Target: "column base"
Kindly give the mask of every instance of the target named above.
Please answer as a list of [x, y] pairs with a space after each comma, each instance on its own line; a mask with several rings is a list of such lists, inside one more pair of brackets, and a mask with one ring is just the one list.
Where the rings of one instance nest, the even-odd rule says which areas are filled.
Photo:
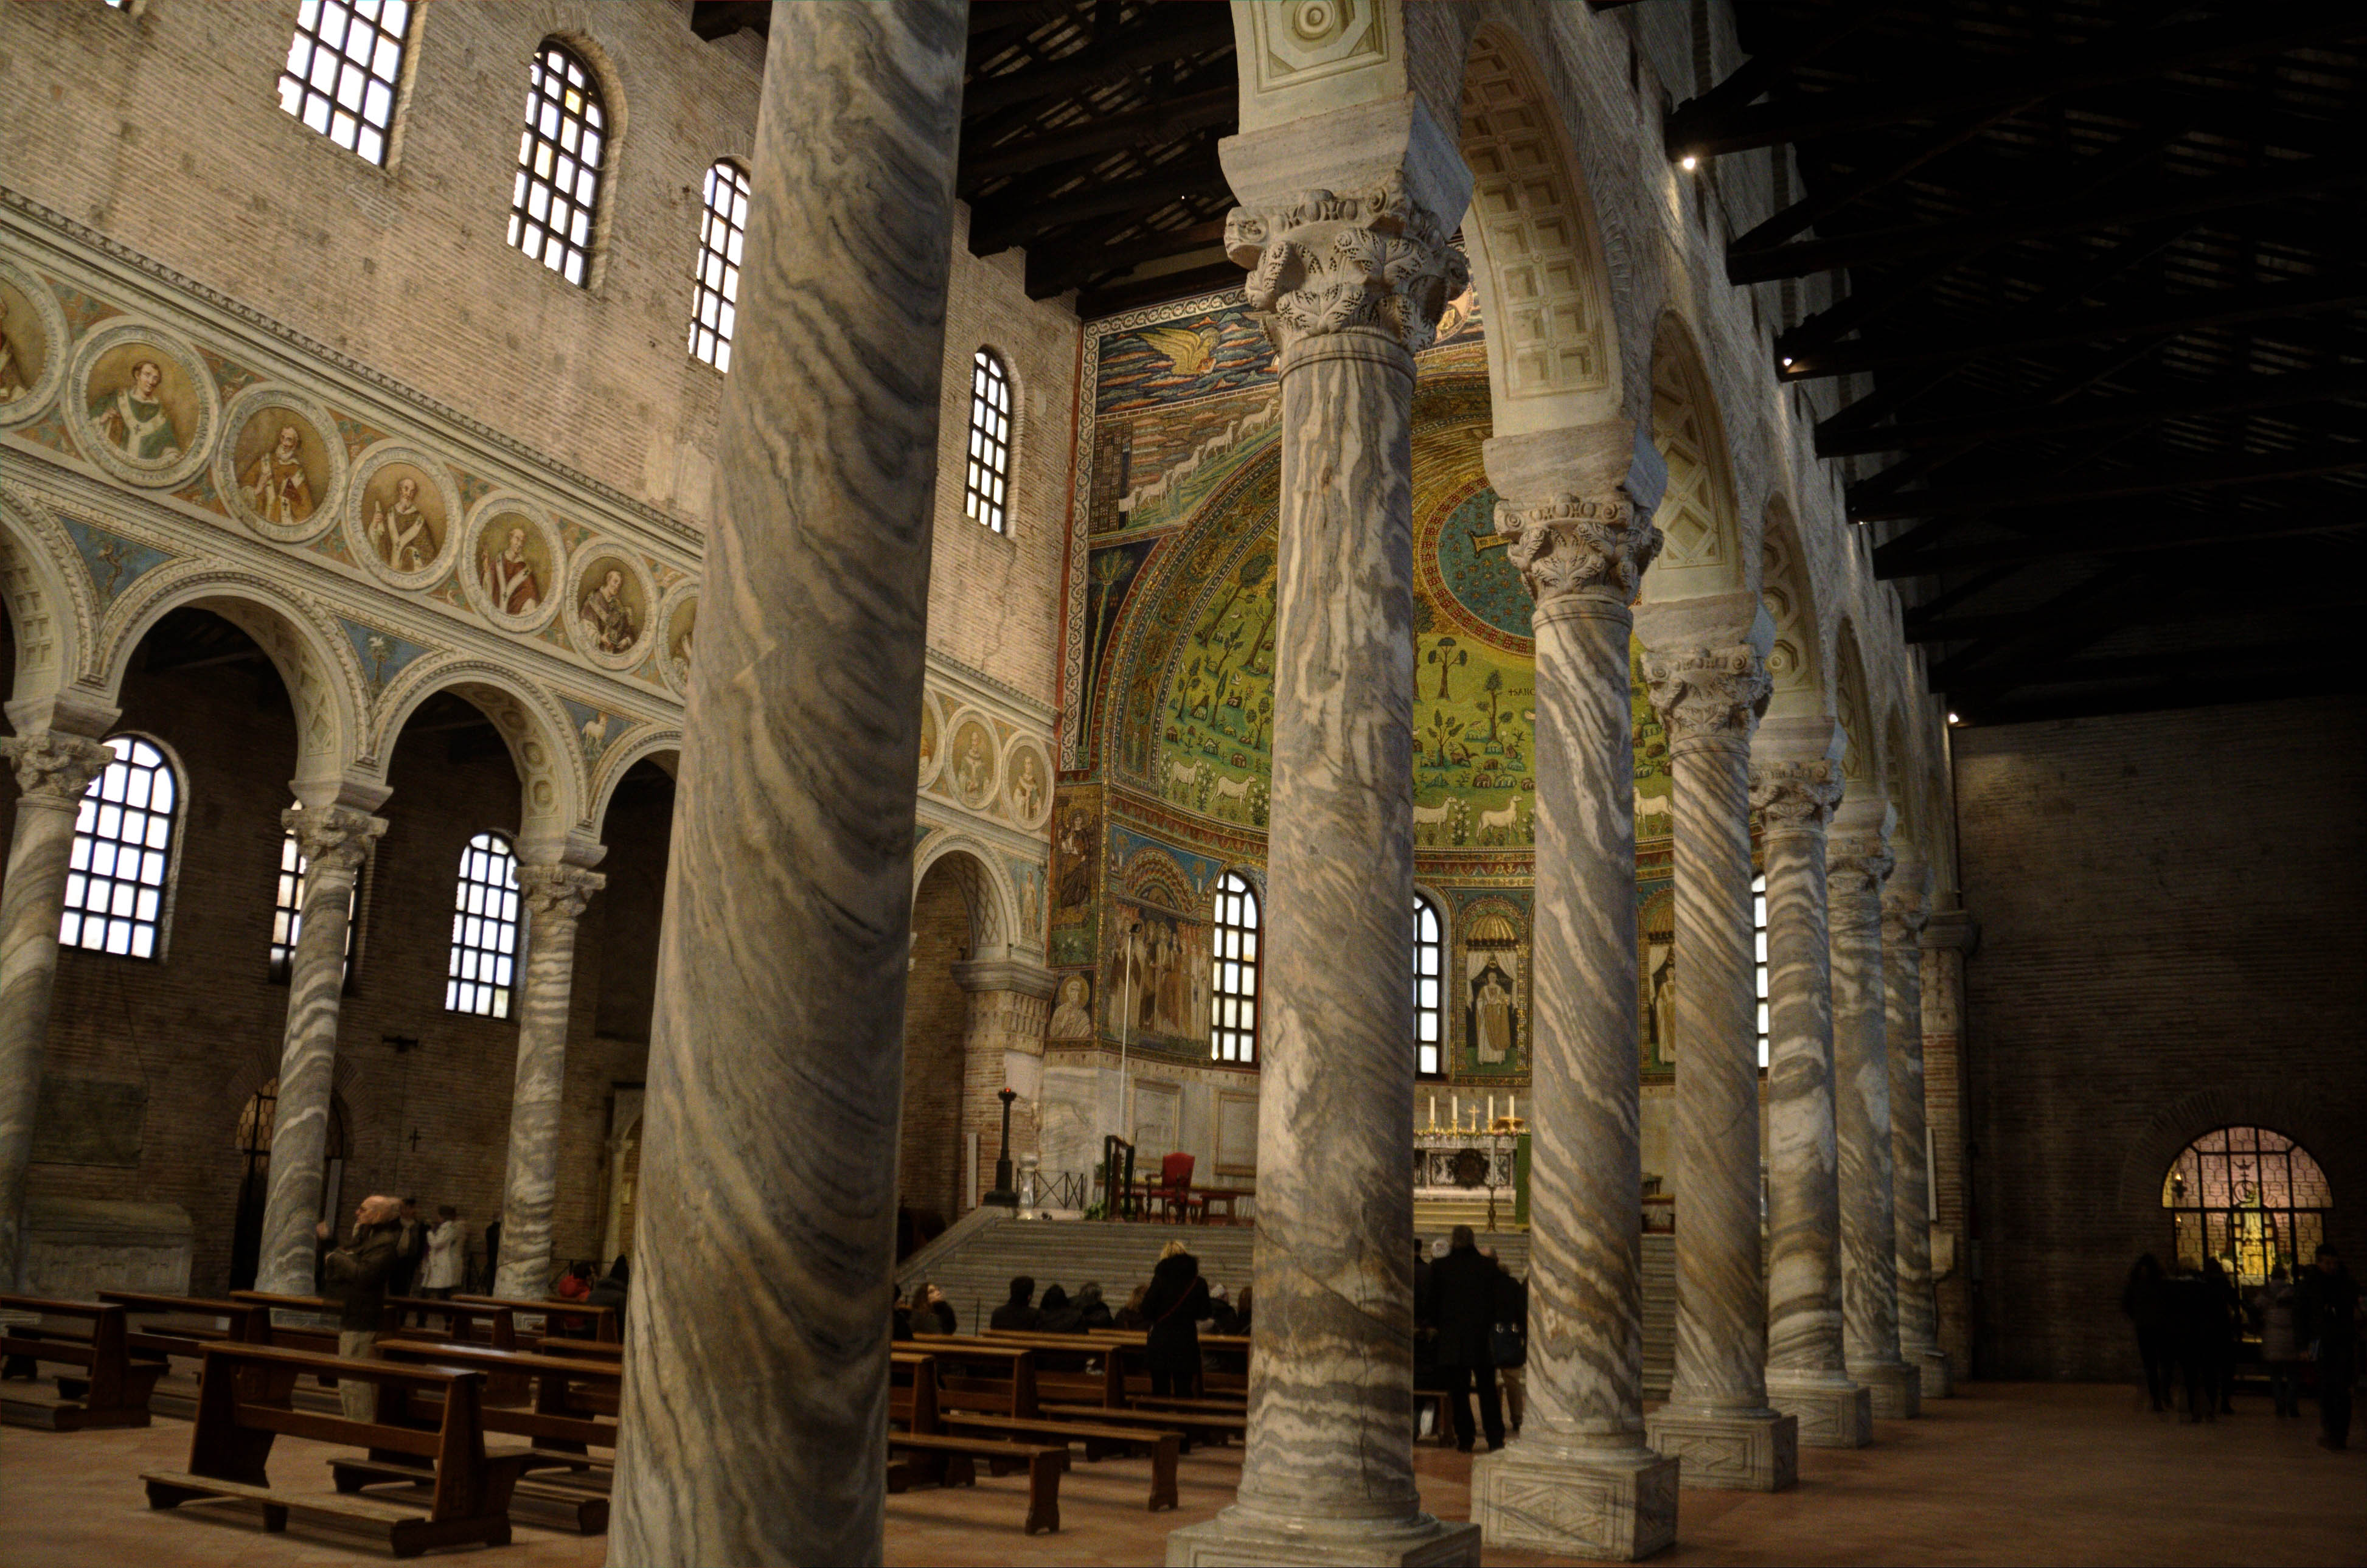
[[1769, 1411], [1742, 1415], [1716, 1415], [1686, 1412], [1667, 1406], [1646, 1416], [1646, 1443], [1662, 1455], [1682, 1461], [1681, 1485], [1690, 1489], [1734, 1490], [1772, 1493], [1789, 1489], [1798, 1483], [1799, 1425], [1794, 1416]]
[[1643, 1450], [1630, 1457], [1592, 1458], [1559, 1453], [1518, 1438], [1504, 1450], [1474, 1461], [1470, 1491], [1471, 1512], [1489, 1545], [1629, 1562], [1652, 1555], [1674, 1542], [1681, 1461]]
[[1910, 1359], [1917, 1363], [1920, 1380], [1920, 1393], [1923, 1400], [1953, 1398], [1953, 1369], [1949, 1354], [1942, 1349], [1932, 1348], [1916, 1352]]
[[1848, 1382], [1784, 1382], [1771, 1373], [1766, 1390], [1771, 1406], [1798, 1420], [1798, 1440], [1803, 1446], [1833, 1449], [1854, 1449], [1867, 1446], [1873, 1441], [1873, 1413], [1871, 1391]]
[[1879, 1419], [1910, 1419], [1920, 1416], [1921, 1376], [1918, 1371], [1899, 1362], [1888, 1364], [1853, 1364], [1847, 1368], [1849, 1377], [1871, 1392], [1873, 1415]]
[[1241, 1564], [1384, 1565], [1387, 1568], [1479, 1568], [1482, 1535], [1478, 1525], [1441, 1521], [1421, 1514], [1410, 1522], [1363, 1526], [1351, 1521], [1317, 1519], [1297, 1527], [1233, 1506], [1209, 1520], [1172, 1530], [1167, 1538], [1167, 1568]]

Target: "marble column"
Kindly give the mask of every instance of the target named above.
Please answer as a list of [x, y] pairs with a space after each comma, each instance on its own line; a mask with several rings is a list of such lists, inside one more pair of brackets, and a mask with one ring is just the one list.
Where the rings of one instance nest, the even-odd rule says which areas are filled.
[[1039, 964], [1015, 958], [986, 958], [956, 963], [953, 976], [968, 995], [963, 1049], [964, 1078], [961, 1129], [978, 1134], [980, 1191], [991, 1187], [1002, 1151], [1002, 1116], [999, 1092], [1007, 1086], [1016, 1094], [1010, 1123], [1014, 1175], [1021, 1154], [1036, 1151], [1040, 1124], [1039, 1102], [1045, 1033], [1059, 977]]
[[555, 1201], [566, 1048], [572, 1008], [575, 940], [581, 914], [606, 879], [599, 873], [564, 863], [518, 866], [516, 876], [527, 918], [515, 1082], [502, 1218], [503, 1231], [495, 1294], [528, 1300], [546, 1295], [551, 1288], [551, 1222]]
[[[1408, 98], [1394, 126], [1359, 111], [1228, 140], [1221, 155], [1241, 205], [1228, 217], [1227, 252], [1251, 273], [1245, 292], [1278, 349], [1281, 444], [1271, 833], [1264, 924], [1254, 1326], [1246, 1450], [1235, 1506], [1168, 1537], [1169, 1562], [1478, 1562], [1479, 1530], [1422, 1513], [1412, 1462], [1412, 1188], [1406, 1140], [1412, 1105], [1411, 926], [1411, 412], [1414, 359], [1465, 273], [1448, 235], [1468, 199], [1468, 179], [1447, 135]], [[1309, 166], [1308, 152], [1330, 149], [1342, 162]], [[1350, 194], [1309, 186], [1317, 171]]]
[[723, 396], [699, 632], [689, 683], [644, 1113], [645, 1138], [608, 1562], [614, 1568], [697, 1562], [878, 1562], [882, 1558], [896, 1176], [919, 743], [955, 169], [967, 33], [962, 0], [911, 0], [896, 6], [776, 5], [771, 11], [732, 372]]
[[1755, 594], [1739, 592], [1645, 604], [1637, 614], [1648, 694], [1668, 735], [1672, 775], [1674, 940], [1683, 976], [1677, 994], [1676, 1179], [1682, 1216], [1676, 1236], [1675, 1365], [1670, 1398], [1645, 1424], [1650, 1447], [1682, 1460], [1682, 1484], [1701, 1489], [1780, 1491], [1797, 1483], [1797, 1419], [1769, 1407], [1765, 1392], [1766, 1296], [1761, 1253], [1761, 1182], [1749, 768], [1751, 736], [1772, 689], [1766, 664], [1774, 626]]
[[[1952, 894], [1942, 894], [1920, 937], [1927, 1128], [1931, 1152], [1931, 1247], [1938, 1345], [1944, 1357], [1938, 1364], [1948, 1382], [1939, 1392], [1941, 1398], [1952, 1394], [1954, 1368], [1971, 1365], [1971, 1297], [1966, 1243], [1968, 1215], [1964, 1156], [1963, 1013], [1966, 960], [1977, 944], [1978, 926]], [[1932, 1363], [1926, 1361], [1927, 1387]]]
[[1848, 1378], [1843, 1349], [1830, 947], [1827, 920], [1827, 827], [1842, 794], [1842, 732], [1829, 716], [1806, 716], [1767, 720], [1755, 739], [1750, 774], [1752, 805], [1762, 817], [1769, 979], [1767, 1388], [1770, 1405], [1798, 1418], [1799, 1442], [1811, 1447], [1856, 1448], [1872, 1441], [1871, 1393]]
[[1895, 814], [1886, 803], [1851, 800], [1838, 812], [1829, 845], [1828, 877], [1832, 977], [1845, 1362], [1850, 1378], [1870, 1390], [1874, 1416], [1902, 1419], [1920, 1414], [1920, 1376], [1899, 1357], [1897, 1321], [1897, 1275], [1880, 898], [1893, 863], [1886, 843]]
[[1945, 1361], [1938, 1348], [1930, 1249], [1931, 1195], [1927, 1158], [1920, 949], [1931, 874], [1910, 844], [1903, 847], [1884, 894], [1882, 923], [1886, 1044], [1891, 1091], [1891, 1134], [1898, 1336], [1901, 1358], [1918, 1375], [1924, 1398], [1943, 1397], [1949, 1382]]
[[84, 794], [114, 756], [106, 743], [62, 732], [43, 730], [0, 741], [0, 754], [14, 768], [19, 789], [4, 885], [0, 885], [0, 1289], [17, 1290], [22, 1263], [24, 1203], [58, 955], [58, 942], [74, 835]]
[[315, 1288], [316, 1224], [325, 1217], [341, 1232], [344, 1217], [321, 1213], [349, 920], [355, 882], [373, 843], [387, 829], [386, 820], [363, 811], [334, 806], [291, 807], [281, 818], [304, 860], [300, 930], [289, 964], [288, 1013], [277, 1084], [257, 1288], [266, 1292], [306, 1295]]
[[1665, 486], [1665, 468], [1628, 425], [1618, 424], [1489, 441], [1484, 457], [1501, 502], [1496, 521], [1532, 598], [1536, 669], [1535, 934], [1534, 938], [1530, 1314], [1525, 1422], [1518, 1438], [1474, 1462], [1470, 1506], [1490, 1545], [1619, 1561], [1645, 1558], [1673, 1541], [1681, 1462], [1647, 1446], [1643, 1411], [1637, 909], [1629, 661], [1633, 594], [1661, 540], [1649, 517]]

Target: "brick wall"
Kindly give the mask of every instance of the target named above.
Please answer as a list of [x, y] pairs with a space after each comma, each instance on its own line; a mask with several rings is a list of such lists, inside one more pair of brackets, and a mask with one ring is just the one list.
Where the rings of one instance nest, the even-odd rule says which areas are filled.
[[1968, 973], [1966, 1132], [1982, 1275], [1976, 1302], [1977, 1369], [1984, 1376], [2132, 1377], [2135, 1348], [2117, 1303], [2124, 1274], [2138, 1251], [2169, 1248], [2159, 1186], [2174, 1156], [2196, 1136], [2228, 1122], [2260, 1124], [2297, 1139], [2324, 1165], [2335, 1195], [2330, 1236], [2354, 1259], [2367, 1253], [2367, 699], [2347, 696], [1957, 732], [1954, 751], [1965, 903], [1983, 928]]
[[[151, 674], [135, 655], [119, 728], [159, 739], [177, 761], [183, 794], [176, 889], [164, 956], [153, 964], [71, 950], [61, 953], [45, 1076], [142, 1084], [146, 1108], [137, 1167], [34, 1164], [32, 1193], [169, 1201], [188, 1211], [198, 1235], [191, 1286], [203, 1292], [226, 1288], [243, 1163], [234, 1136], [247, 1097], [277, 1073], [288, 991], [267, 976], [268, 946], [294, 728], [284, 692], [261, 661]], [[341, 1009], [337, 1089], [348, 1144], [344, 1201], [380, 1190], [459, 1205], [474, 1234], [500, 1211], [515, 1067], [515, 1023], [447, 1013], [443, 1007], [454, 884], [462, 846], [472, 833], [517, 823], [519, 783], [506, 756], [480, 750], [455, 761], [448, 734], [410, 734], [398, 743], [390, 772], [389, 827], [368, 869], [355, 978]], [[666, 847], [664, 801], [612, 812], [607, 830], [621, 897], [606, 908], [595, 898], [579, 934], [554, 1241], [561, 1259], [597, 1251], [606, 1200], [605, 1141], [613, 1084], [642, 1079], [658, 908], [647, 888], [662, 882]], [[17, 789], [12, 773], [0, 781], [0, 833], [13, 831]], [[13, 676], [13, 640], [0, 638], [0, 686]], [[416, 1038], [417, 1047], [398, 1051], [387, 1036]]]
[[914, 1210], [933, 1212], [947, 1224], [959, 1216], [965, 1061], [964, 1043], [969, 998], [954, 977], [953, 965], [971, 955], [971, 922], [966, 899], [950, 863], [931, 870], [915, 895], [912, 916], [913, 939], [905, 1014], [904, 1043], [905, 1056], [900, 1168], [900, 1201]]

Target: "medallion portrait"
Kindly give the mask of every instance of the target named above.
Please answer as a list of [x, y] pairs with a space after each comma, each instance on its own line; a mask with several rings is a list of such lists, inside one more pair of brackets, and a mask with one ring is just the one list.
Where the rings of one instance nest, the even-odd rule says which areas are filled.
[[475, 567], [477, 583], [490, 610], [498, 617], [522, 621], [535, 616], [549, 600], [555, 575], [551, 550], [541, 526], [523, 513], [512, 511], [492, 516], [479, 532]]
[[996, 773], [996, 762], [992, 738], [984, 722], [974, 718], [963, 722], [953, 734], [947, 765], [955, 792], [965, 804], [974, 807], [983, 805], [992, 793]]
[[86, 381], [85, 412], [90, 434], [118, 464], [159, 475], [180, 468], [206, 431], [210, 404], [184, 361], [159, 344], [134, 337], [106, 349], [93, 362]]
[[31, 397], [40, 383], [54, 351], [44, 322], [38, 314], [32, 299], [11, 281], [0, 278], [0, 408], [19, 403]]
[[579, 578], [579, 597], [573, 608], [578, 641], [588, 652], [618, 660], [634, 652], [647, 633], [648, 603], [640, 575], [620, 555], [606, 553], [591, 558]]
[[380, 465], [365, 488], [361, 506], [365, 538], [377, 559], [391, 571], [402, 576], [428, 571], [440, 557], [448, 523], [440, 491], [429, 475], [416, 464], [398, 460]]
[[232, 407], [229, 449], [225, 455], [231, 499], [246, 521], [268, 536], [285, 539], [299, 538], [327, 525], [328, 509], [340, 489], [343, 454], [324, 437], [318, 421], [284, 400], [249, 401], [243, 398]]
[[1022, 740], [1014, 746], [1005, 769], [1004, 796], [1007, 809], [1014, 820], [1032, 828], [1043, 819], [1048, 808], [1050, 795], [1049, 767], [1038, 748], [1031, 741]]
[[677, 692], [686, 692], [694, 649], [698, 609], [697, 598], [694, 595], [676, 603], [670, 615], [663, 637], [667, 674]]

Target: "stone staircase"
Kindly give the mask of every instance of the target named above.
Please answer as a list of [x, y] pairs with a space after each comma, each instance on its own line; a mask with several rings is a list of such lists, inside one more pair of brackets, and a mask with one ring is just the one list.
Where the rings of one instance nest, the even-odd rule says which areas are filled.
[[[1007, 1210], [975, 1210], [902, 1264], [896, 1273], [900, 1289], [923, 1281], [936, 1284], [954, 1305], [962, 1332], [976, 1332], [1007, 1296], [1010, 1278], [1025, 1272], [1043, 1287], [1058, 1282], [1072, 1293], [1083, 1281], [1098, 1281], [1112, 1310], [1123, 1305], [1135, 1286], [1147, 1280], [1165, 1242], [1180, 1238], [1198, 1258], [1205, 1277], [1236, 1293], [1251, 1277], [1254, 1226], [1016, 1219]], [[1675, 1283], [1672, 1236], [1653, 1233], [1643, 1237], [1643, 1371], [1646, 1398], [1666, 1398], [1672, 1374]], [[1530, 1235], [1523, 1230], [1480, 1235], [1479, 1245], [1495, 1247], [1503, 1264], [1516, 1275], [1528, 1273]]]

